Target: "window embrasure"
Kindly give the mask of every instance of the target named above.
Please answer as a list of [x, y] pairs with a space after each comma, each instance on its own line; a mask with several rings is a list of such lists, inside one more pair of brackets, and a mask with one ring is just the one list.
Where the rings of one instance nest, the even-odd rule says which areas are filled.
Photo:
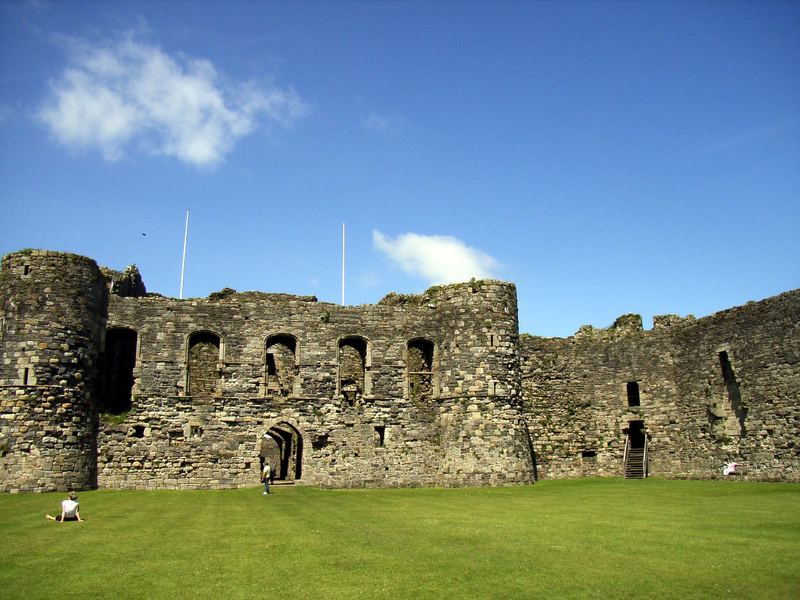
[[438, 396], [437, 383], [437, 370], [435, 365], [436, 355], [436, 347], [433, 341], [423, 338], [415, 338], [408, 341], [406, 351], [406, 363], [407, 397], [413, 401], [429, 400]]

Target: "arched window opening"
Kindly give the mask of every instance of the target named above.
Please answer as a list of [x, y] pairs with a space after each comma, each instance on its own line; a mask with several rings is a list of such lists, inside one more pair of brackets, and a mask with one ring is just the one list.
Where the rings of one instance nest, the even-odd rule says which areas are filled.
[[364, 395], [365, 391], [367, 359], [367, 342], [364, 338], [356, 337], [348, 337], [339, 341], [339, 391], [351, 406]]
[[266, 346], [265, 376], [266, 388], [266, 395], [270, 395], [286, 397], [292, 395], [298, 371], [297, 364], [297, 340], [291, 335], [275, 335], [267, 339]]
[[130, 411], [132, 404], [132, 390], [134, 383], [134, 368], [136, 363], [137, 345], [137, 332], [127, 328], [113, 328], [106, 331], [105, 350], [102, 355], [100, 396], [98, 406], [101, 413], [107, 413], [118, 415]]
[[268, 463], [272, 466], [273, 479], [282, 481], [291, 482], [301, 479], [302, 471], [303, 440], [299, 431], [289, 423], [281, 422], [274, 425], [262, 436], [259, 446], [259, 455], [260, 467], [263, 471], [263, 464]]
[[210, 332], [199, 332], [191, 335], [189, 339], [188, 362], [187, 368], [188, 376], [187, 386], [188, 394], [196, 399], [207, 400], [211, 398], [217, 390], [219, 375], [218, 363], [220, 358], [220, 349], [221, 341], [219, 336]]
[[407, 347], [407, 366], [408, 398], [414, 401], [427, 400], [434, 397], [434, 353], [435, 347], [432, 341], [421, 338], [409, 340]]
[[639, 385], [637, 381], [627, 382], [626, 388], [627, 390], [627, 402], [629, 407], [636, 407], [640, 406], [640, 394]]

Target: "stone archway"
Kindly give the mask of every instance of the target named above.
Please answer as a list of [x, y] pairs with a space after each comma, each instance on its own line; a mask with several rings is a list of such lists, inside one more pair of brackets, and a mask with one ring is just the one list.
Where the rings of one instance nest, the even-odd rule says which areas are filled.
[[286, 421], [281, 421], [274, 424], [262, 436], [259, 442], [259, 460], [262, 465], [267, 461], [273, 468], [275, 481], [294, 482], [301, 479], [302, 473], [303, 438], [298, 429]]

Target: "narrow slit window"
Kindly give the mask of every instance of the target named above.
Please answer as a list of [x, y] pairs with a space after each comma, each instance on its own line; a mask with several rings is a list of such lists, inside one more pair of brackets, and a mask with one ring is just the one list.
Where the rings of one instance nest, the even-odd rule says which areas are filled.
[[637, 381], [632, 381], [627, 383], [627, 401], [629, 407], [637, 407], [641, 405], [640, 392], [639, 385]]

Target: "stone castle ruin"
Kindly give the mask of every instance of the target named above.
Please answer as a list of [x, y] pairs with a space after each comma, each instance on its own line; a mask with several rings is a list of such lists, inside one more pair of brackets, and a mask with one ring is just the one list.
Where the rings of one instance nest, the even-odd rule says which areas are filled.
[[5, 256], [0, 271], [0, 492], [90, 488], [187, 489], [256, 486], [263, 460], [275, 466], [278, 480], [328, 487], [450, 486], [527, 484], [541, 478], [600, 476], [699, 478], [720, 477], [724, 462], [738, 462], [737, 478], [800, 482], [800, 289], [703, 318], [655, 317], [653, 330], [643, 330], [639, 315], [624, 315], [609, 329], [584, 328], [567, 339], [519, 335], [515, 285], [489, 280], [434, 287], [419, 295], [390, 294], [374, 305], [343, 307], [304, 296], [223, 290], [204, 299], [179, 300], [148, 293], [135, 266], [121, 273], [100, 268], [88, 257], [30, 249]]

